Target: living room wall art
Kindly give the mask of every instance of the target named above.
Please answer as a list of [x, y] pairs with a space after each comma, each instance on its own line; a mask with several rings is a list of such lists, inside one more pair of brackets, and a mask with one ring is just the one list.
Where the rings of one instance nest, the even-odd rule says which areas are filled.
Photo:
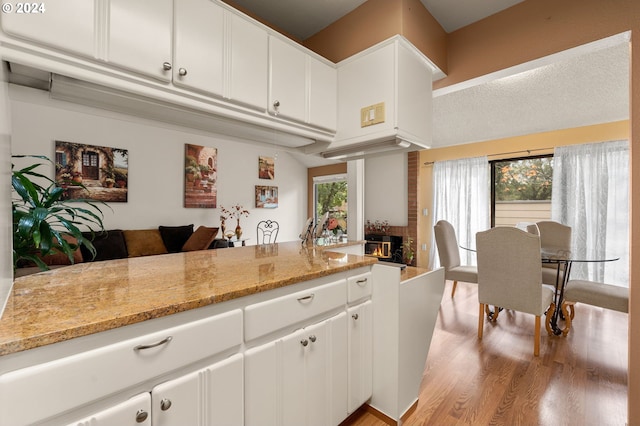
[[278, 187], [274, 186], [255, 186], [255, 208], [278, 208]]
[[184, 203], [184, 208], [217, 208], [217, 148], [206, 147], [198, 145], [189, 144], [185, 144]]
[[65, 141], [55, 141], [55, 181], [64, 188], [63, 199], [71, 199], [82, 198], [110, 202], [128, 202], [128, 150], [119, 148], [97, 146]]
[[275, 161], [273, 157], [269, 157], [259, 156], [259, 179], [266, 179], [273, 180], [275, 175]]

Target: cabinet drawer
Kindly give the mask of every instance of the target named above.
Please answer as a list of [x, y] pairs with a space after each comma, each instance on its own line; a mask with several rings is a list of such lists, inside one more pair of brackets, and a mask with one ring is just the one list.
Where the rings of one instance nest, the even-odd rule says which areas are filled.
[[262, 336], [292, 324], [302, 321], [344, 305], [346, 298], [346, 280], [342, 279], [338, 281], [252, 305], [245, 307], [245, 337], [246, 341]]
[[372, 292], [372, 274], [369, 272], [362, 274], [351, 277], [348, 278], [347, 288], [348, 294], [348, 304], [361, 299], [371, 296]]
[[241, 344], [242, 338], [242, 312], [240, 309], [124, 341], [38, 365], [10, 372], [0, 376], [0, 425], [14, 425], [30, 424], [150, 379]]

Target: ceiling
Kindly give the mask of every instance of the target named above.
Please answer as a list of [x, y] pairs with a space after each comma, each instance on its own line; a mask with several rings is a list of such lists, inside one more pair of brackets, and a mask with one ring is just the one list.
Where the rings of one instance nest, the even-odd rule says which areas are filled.
[[[441, 147], [622, 120], [629, 118], [629, 52], [628, 35], [614, 37], [524, 64], [490, 75], [434, 92], [433, 133], [432, 148]], [[364, 0], [233, 0], [235, 3], [298, 38], [304, 40], [364, 3]], [[519, 3], [524, 0], [420, 0], [447, 32], [451, 32]]]
[[[280, 28], [300, 40], [304, 40], [318, 32], [364, 3], [366, 0], [233, 0], [232, 2], [270, 23]], [[519, 3], [524, 0], [420, 0], [423, 4], [440, 24], [447, 33], [470, 24]]]

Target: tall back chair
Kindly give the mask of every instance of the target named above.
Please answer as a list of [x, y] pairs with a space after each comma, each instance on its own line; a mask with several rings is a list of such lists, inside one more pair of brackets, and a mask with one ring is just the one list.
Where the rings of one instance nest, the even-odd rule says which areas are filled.
[[534, 355], [539, 356], [540, 336], [540, 317], [547, 311], [547, 325], [550, 320], [554, 309], [548, 309], [552, 302], [554, 293], [550, 288], [542, 285], [540, 262], [540, 240], [538, 236], [513, 227], [497, 227], [476, 234], [478, 266], [478, 291], [479, 311], [478, 338], [482, 340], [483, 332], [485, 305], [493, 305], [530, 314], [535, 315], [534, 345]]
[[[541, 248], [542, 252], [560, 257], [568, 256], [571, 252], [571, 247], [572, 227], [553, 221], [540, 221], [535, 224], [527, 226], [527, 231], [535, 235], [539, 235]], [[542, 263], [542, 283], [555, 286], [557, 278], [562, 283], [564, 271], [561, 264], [560, 275], [558, 275], [558, 264]]]
[[461, 265], [460, 255], [458, 243], [454, 228], [450, 223], [444, 220], [439, 220], [434, 227], [434, 232], [436, 243], [441, 265], [445, 268], [445, 279], [453, 281], [451, 297], [455, 297], [454, 296], [458, 281], [473, 283], [477, 283], [478, 276], [477, 271], [477, 267], [470, 265]]
[[263, 220], [258, 223], [257, 228], [257, 245], [272, 244], [276, 242], [277, 237], [279, 229], [279, 225], [278, 222], [271, 220]]

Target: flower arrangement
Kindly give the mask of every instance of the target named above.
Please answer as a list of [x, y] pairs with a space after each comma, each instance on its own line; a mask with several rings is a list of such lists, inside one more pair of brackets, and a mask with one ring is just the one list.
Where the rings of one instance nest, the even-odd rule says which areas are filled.
[[236, 204], [227, 209], [223, 206], [221, 206], [221, 219], [224, 215], [224, 218], [236, 218], [238, 219], [243, 216], [248, 217], [250, 213], [242, 205]]
[[381, 221], [376, 220], [373, 224], [370, 220], [367, 220], [365, 224], [365, 233], [371, 233], [388, 234], [390, 227], [389, 222], [385, 220]]

